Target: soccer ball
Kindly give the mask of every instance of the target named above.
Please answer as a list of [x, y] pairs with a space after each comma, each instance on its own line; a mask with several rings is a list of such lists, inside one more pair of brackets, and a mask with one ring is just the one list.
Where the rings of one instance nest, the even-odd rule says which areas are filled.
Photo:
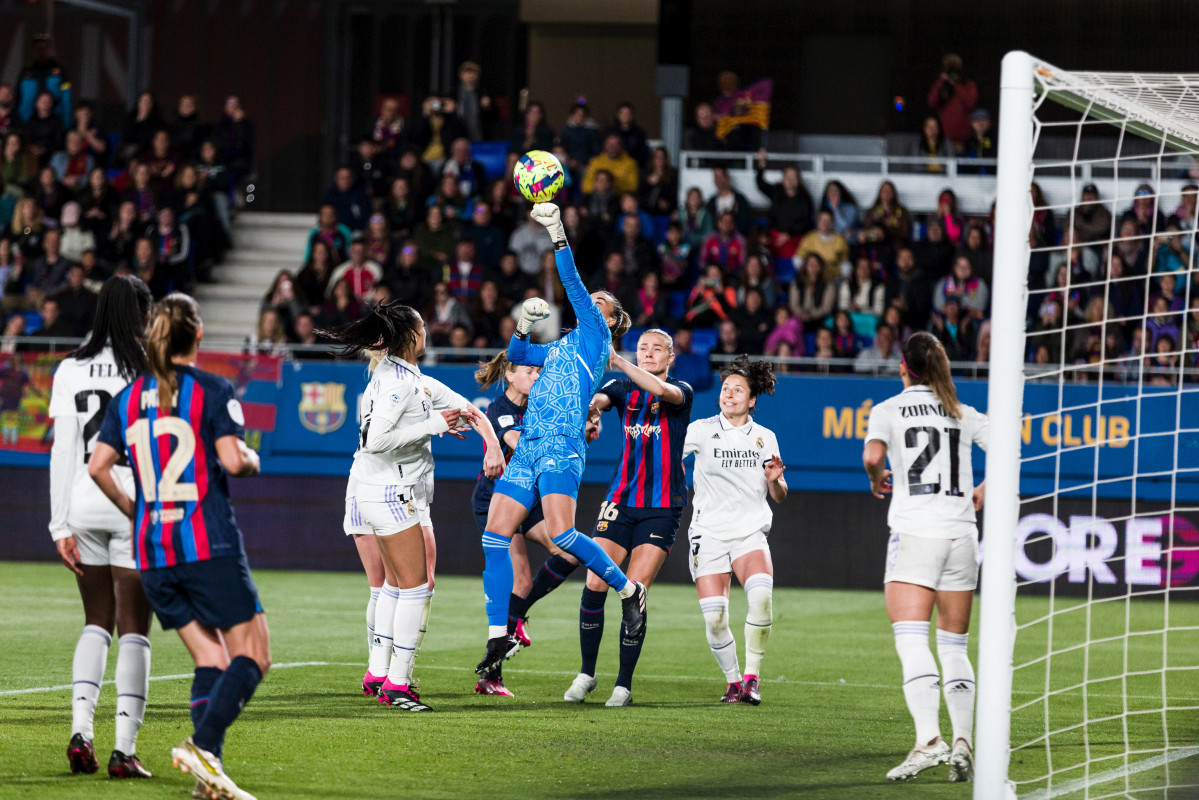
[[514, 168], [513, 178], [516, 187], [527, 200], [533, 203], [542, 203], [551, 201], [564, 184], [565, 176], [561, 162], [551, 153], [539, 149], [527, 153], [518, 160]]

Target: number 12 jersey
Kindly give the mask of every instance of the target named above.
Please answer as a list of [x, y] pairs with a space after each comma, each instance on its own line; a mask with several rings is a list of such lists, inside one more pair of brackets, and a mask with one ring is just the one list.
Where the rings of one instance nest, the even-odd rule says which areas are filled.
[[892, 472], [893, 490], [887, 521], [892, 532], [926, 537], [951, 539], [976, 533], [977, 529], [972, 497], [974, 482], [971, 459], [973, 443], [986, 450], [989, 427], [987, 417], [968, 405], [960, 404], [962, 417], [958, 419], [948, 414], [928, 385], [915, 385], [872, 408], [865, 443], [875, 440], [885, 443]]

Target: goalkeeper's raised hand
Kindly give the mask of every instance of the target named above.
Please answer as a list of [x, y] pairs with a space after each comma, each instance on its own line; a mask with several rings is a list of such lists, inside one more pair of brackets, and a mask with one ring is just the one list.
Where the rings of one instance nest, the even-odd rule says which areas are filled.
[[527, 338], [535, 323], [550, 316], [550, 310], [547, 302], [540, 298], [531, 298], [524, 301], [519, 319], [517, 323], [517, 334], [523, 338]]
[[530, 216], [533, 220], [546, 227], [556, 250], [567, 246], [567, 241], [565, 231], [561, 222], [560, 209], [554, 203], [538, 203], [533, 206]]

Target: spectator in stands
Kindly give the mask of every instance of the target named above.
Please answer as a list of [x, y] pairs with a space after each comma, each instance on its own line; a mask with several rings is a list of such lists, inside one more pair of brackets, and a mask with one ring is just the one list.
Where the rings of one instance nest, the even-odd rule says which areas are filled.
[[706, 266], [713, 264], [734, 275], [740, 272], [748, 253], [747, 239], [736, 229], [735, 216], [730, 210], [719, 213], [716, 231], [709, 235], [704, 242], [700, 255], [700, 263]]
[[1169, 336], [1175, 343], [1180, 338], [1179, 323], [1179, 317], [1171, 308], [1171, 300], [1159, 294], [1151, 298], [1149, 305], [1149, 315], [1146, 320], [1145, 325], [1146, 337], [1149, 344], [1149, 349], [1155, 349], [1158, 341], [1163, 336]]
[[840, 284], [837, 309], [847, 312], [881, 317], [885, 307], [886, 286], [879, 276], [872, 261], [867, 256], [861, 256], [856, 259], [852, 274]]
[[[793, 256], [802, 236], [811, 230], [814, 209], [811, 196], [802, 182], [798, 167], [790, 164], [783, 167], [781, 183], [771, 184], [764, 179], [767, 162], [767, 152], [764, 147], [758, 151], [755, 174], [757, 187], [770, 201], [768, 220], [771, 252], [780, 257], [788, 258]], [[742, 230], [747, 229], [740, 223], [737, 227]], [[748, 214], [748, 203], [744, 203]], [[722, 169], [726, 177], [728, 172]]]
[[[733, 213], [737, 230], [743, 234], [748, 232], [752, 217], [752, 209], [747, 198], [733, 187], [727, 168], [719, 166], [713, 169], [713, 180], [716, 190], [715, 194], [707, 200], [707, 209], [713, 219], [718, 219], [721, 213]], [[808, 196], [808, 208], [811, 209], [811, 200]]]
[[353, 170], [348, 166], [341, 166], [336, 170], [333, 185], [326, 189], [321, 199], [322, 205], [332, 205], [335, 209], [338, 222], [353, 231], [360, 231], [365, 228], [372, 208], [370, 199], [362, 185], [356, 182]]
[[227, 240], [232, 241], [232, 228], [229, 210], [230, 202], [231, 176], [224, 164], [220, 162], [220, 157], [214, 142], [206, 140], [200, 144], [200, 158], [196, 166], [200, 191], [206, 194], [211, 200], [214, 212], [225, 234]]
[[358, 319], [361, 313], [361, 306], [354, 294], [347, 280], [343, 279], [331, 284], [329, 291], [329, 296], [324, 303], [322, 310], [318, 318], [319, 328], [327, 330], [347, 324]]
[[531, 284], [530, 276], [520, 269], [520, 258], [516, 252], [509, 250], [501, 255], [498, 269], [490, 275], [496, 283], [502, 297], [509, 306], [513, 306], [523, 301], [526, 291]]
[[83, 138], [83, 148], [93, 159], [96, 164], [103, 165], [107, 163], [109, 146], [108, 135], [104, 128], [96, 122], [94, 104], [89, 100], [81, 100], [75, 106], [72, 113], [73, 117], [73, 122], [70, 130], [77, 132]]
[[[961, 154], [963, 158], [972, 159], [985, 159], [992, 160], [996, 158], [996, 147], [991, 131], [992, 123], [990, 113], [985, 109], [975, 109], [970, 116], [970, 133], [962, 146]], [[990, 175], [995, 174], [995, 166], [969, 166], [959, 165], [959, 171], [968, 174], [981, 174]]]
[[126, 163], [143, 153], [150, 147], [154, 133], [166, 126], [152, 91], [144, 91], [139, 94], [134, 106], [126, 115], [122, 133], [122, 143], [120, 151], [120, 159]]
[[161, 193], [170, 187], [180, 162], [178, 156], [172, 149], [169, 132], [165, 129], [160, 129], [153, 134], [150, 148], [141, 158], [141, 162], [148, 167], [157, 192]]
[[236, 188], [241, 181], [253, 173], [255, 166], [255, 131], [252, 123], [246, 114], [238, 96], [231, 95], [226, 98], [221, 115], [214, 127], [213, 134], [219, 144], [219, 154], [222, 162], [229, 171], [231, 190]]
[[443, 179], [448, 175], [456, 178], [459, 194], [467, 198], [473, 198], [481, 196], [487, 185], [486, 172], [481, 162], [473, 158], [470, 141], [465, 138], [460, 138], [453, 141], [451, 145], [451, 157], [443, 164], [441, 172]]
[[82, 214], [81, 225], [92, 232], [97, 242], [101, 241], [107, 234], [119, 203], [117, 194], [110, 184], [104, 169], [95, 166], [88, 175], [86, 184], [78, 197]]
[[881, 245], [893, 253], [906, 244], [911, 234], [911, 218], [908, 211], [899, 200], [894, 184], [889, 180], [881, 182], [875, 201], [865, 214], [863, 229], [859, 235], [860, 242], [869, 245]]
[[31, 197], [24, 197], [18, 203], [14, 212], [10, 229], [14, 238], [14, 243], [25, 263], [30, 264], [42, 254], [42, 238], [46, 228], [41, 210], [36, 201]]
[[766, 304], [761, 290], [755, 287], [744, 291], [744, 300], [734, 312], [731, 318], [740, 334], [740, 342], [746, 354], [758, 355], [763, 354], [766, 340], [773, 326], [773, 317], [770, 309]]
[[[55, 298], [50, 297], [42, 300], [39, 307], [39, 313], [42, 323], [40, 328], [28, 335], [32, 338], [55, 339], [71, 339], [77, 337], [73, 322], [62, 317], [59, 304]], [[67, 348], [59, 346], [52, 348], [61, 350]]]
[[610, 131], [620, 136], [624, 150], [644, 169], [648, 165], [650, 155], [645, 130], [635, 121], [635, 111], [633, 105], [628, 102], [622, 102], [617, 108]]
[[370, 136], [363, 136], [358, 141], [355, 153], [350, 157], [350, 166], [357, 179], [357, 183], [365, 189], [369, 197], [376, 201], [385, 197], [390, 185], [390, 166], [379, 155], [379, 147]]
[[590, 160], [599, 154], [601, 148], [599, 128], [596, 122], [591, 118], [588, 106], [584, 103], [580, 102], [572, 105], [569, 111], [566, 124], [559, 134], [558, 139], [566, 151], [567, 157], [565, 164], [574, 174], [583, 174]]
[[993, 253], [986, 240], [986, 236], [981, 226], [972, 223], [966, 230], [965, 236], [959, 254], [963, 255], [970, 259], [976, 275], [989, 284], [991, 283], [993, 271]]
[[933, 173], [942, 173], [946, 170], [941, 160], [954, 158], [955, 153], [954, 146], [948, 138], [943, 135], [941, 124], [936, 116], [930, 115], [924, 119], [920, 136], [913, 145], [910, 153], [911, 157], [927, 159], [922, 171]]
[[741, 333], [736, 323], [729, 318], [721, 321], [717, 327], [718, 336], [715, 348], [711, 351], [713, 355], [730, 356], [735, 356], [745, 353], [752, 353], [748, 346], [743, 343]]
[[887, 284], [886, 302], [888, 306], [897, 308], [902, 316], [902, 324], [913, 330], [924, 330], [928, 321], [931, 305], [932, 288], [929, 279], [918, 269], [914, 255], [910, 248], [904, 247], [899, 250], [896, 257], [896, 272]]
[[610, 132], [604, 139], [603, 150], [588, 163], [581, 185], [583, 193], [589, 195], [595, 191], [598, 172], [605, 171], [611, 174], [614, 192], [636, 194], [639, 186], [639, 176], [637, 162], [624, 150], [621, 136]]
[[94, 161], [85, 148], [83, 136], [74, 129], [65, 134], [65, 148], [53, 154], [50, 159], [49, 165], [60, 183], [72, 192], [77, 192], [84, 186], [87, 176], [94, 167]]
[[66, 279], [66, 285], [53, 294], [52, 298], [57, 304], [64, 327], [69, 327], [71, 336], [78, 338], [84, 337], [91, 328], [97, 305], [97, 295], [86, 286], [83, 268], [76, 263], [68, 268]]
[[198, 172], [192, 165], [186, 164], [176, 174], [175, 187], [172, 193], [171, 207], [176, 210], [179, 223], [188, 229], [192, 241], [194, 262], [197, 266], [197, 276], [203, 282], [211, 282], [211, 267], [222, 258], [225, 250], [230, 244], [214, 215], [210, 193], [200, 191], [198, 183]]
[[1105, 204], [1100, 202], [1098, 187], [1093, 183], [1088, 183], [1082, 187], [1080, 202], [1073, 210], [1073, 226], [1078, 232], [1079, 236], [1078, 241], [1082, 243], [1089, 243], [1106, 239], [1112, 235], [1112, 214]]
[[789, 306], [783, 305], [775, 308], [773, 313], [774, 325], [765, 342], [764, 351], [766, 355], [780, 355], [780, 346], [785, 345], [790, 348], [792, 355], [802, 356], [805, 351], [803, 328], [803, 323], [801, 319], [793, 314]]
[[424, 267], [433, 270], [440, 270], [442, 266], [448, 263], [455, 249], [458, 228], [455, 220], [446, 218], [440, 206], [435, 205], [428, 208], [424, 222], [417, 225], [411, 241], [418, 246]]
[[442, 280], [449, 288], [454, 297], [465, 306], [477, 295], [484, 278], [484, 266], [477, 261], [475, 254], [475, 242], [469, 238], [464, 238], [456, 244], [454, 262], [445, 266]]
[[622, 301], [632, 295], [637, 285], [636, 277], [628, 268], [624, 255], [620, 250], [611, 250], [606, 255], [601, 270], [592, 276], [588, 286], [591, 292], [606, 291]]
[[684, 237], [682, 225], [676, 221], [672, 221], [667, 226], [664, 239], [657, 247], [658, 261], [660, 266], [662, 283], [667, 290], [676, 290], [685, 288], [685, 283], [689, 280], [691, 248], [690, 242]]
[[834, 283], [850, 272], [849, 257], [849, 245], [843, 236], [835, 231], [833, 215], [830, 211], [821, 210], [817, 217], [817, 227], [802, 238], [793, 257], [797, 272], [809, 254], [819, 254], [824, 265], [826, 281]]
[[849, 365], [834, 364], [830, 363], [835, 359], [840, 359], [845, 356], [836, 349], [832, 331], [828, 328], [822, 327], [815, 331], [815, 350], [810, 356], [817, 361], [809, 370], [827, 374], [848, 373], [851, 369]]
[[912, 248], [917, 264], [925, 275], [934, 281], [950, 273], [956, 253], [956, 246], [947, 240], [944, 225], [938, 216], [929, 216], [925, 223], [925, 236], [923, 240], [914, 242]]
[[673, 321], [671, 317], [669, 299], [662, 290], [659, 275], [654, 270], [642, 273], [640, 280], [640, 288], [623, 299], [624, 308], [631, 316], [635, 328], [669, 327]]
[[47, 165], [52, 154], [62, 148], [64, 139], [65, 129], [61, 116], [57, 113], [55, 107], [56, 103], [54, 95], [47, 91], [41, 91], [35, 100], [34, 113], [25, 123], [23, 127], [29, 151], [36, 160], [39, 168]]
[[30, 49], [30, 57], [22, 69], [19, 77], [21, 81], [30, 80], [34, 81], [38, 92], [46, 90], [49, 85], [49, 78], [56, 77], [63, 83], [67, 83], [68, 79], [60, 63], [55, 59], [50, 34], [46, 33], [37, 33], [33, 37]]
[[316, 325], [314, 316], [306, 310], [296, 317], [293, 331], [290, 339], [291, 343], [314, 349], [297, 353], [297, 358], [305, 360], [328, 360], [334, 357], [333, 353], [324, 349], [316, 349], [317, 345], [321, 344], [321, 340], [315, 332]]
[[615, 182], [611, 173], [606, 170], [599, 170], [595, 173], [592, 185], [592, 191], [588, 192], [580, 211], [593, 226], [605, 233], [610, 232], [619, 217], [619, 211], [620, 199], [615, 189]]
[[390, 228], [394, 235], [401, 239], [410, 237], [415, 226], [420, 218], [423, 208], [418, 205], [411, 193], [409, 181], [407, 177], [397, 177], [391, 182], [390, 193], [383, 202], [383, 210], [386, 216]]
[[637, 215], [626, 215], [621, 218], [619, 236], [611, 243], [611, 248], [620, 250], [624, 257], [627, 269], [636, 275], [640, 275], [657, 268], [657, 254], [650, 240], [642, 234], [642, 221]]
[[538, 101], [531, 101], [526, 108], [521, 122], [515, 129], [511, 137], [509, 147], [509, 152], [520, 155], [533, 150], [541, 150], [548, 151], [552, 149], [554, 141], [554, 131], [547, 123], [543, 104]]
[[119, 205], [109, 230], [99, 243], [101, 249], [100, 254], [105, 263], [112, 269], [131, 266], [135, 255], [135, 245], [144, 226], [138, 218], [136, 206], [132, 201], [123, 201]]
[[[986, 375], [986, 370], [989, 366], [991, 347], [991, 320], [986, 320], [980, 324], [977, 335], [974, 362], [983, 367], [982, 375]], [[1117, 353], [1123, 351], [1111, 351], [1113, 358]]]
[[199, 114], [197, 101], [194, 95], [185, 93], [180, 96], [177, 102], [175, 115], [168, 128], [172, 149], [184, 160], [194, 160], [198, 158], [201, 144], [212, 135], [211, 125], [203, 122]]
[[470, 302], [470, 315], [475, 338], [473, 347], [485, 348], [508, 345], [501, 338], [501, 327], [503, 319], [507, 317], [508, 307], [500, 296], [496, 282], [487, 279], [480, 286], [478, 294]]
[[433, 290], [433, 301], [429, 314], [426, 318], [430, 337], [434, 346], [444, 347], [448, 345], [451, 329], [460, 326], [471, 331], [472, 324], [466, 307], [457, 301], [445, 283], [437, 283]]
[[21, 190], [17, 187], [13, 187], [11, 191], [4, 182], [2, 177], [0, 177], [0, 230], [5, 229], [10, 225], [17, 201], [22, 194]]
[[1158, 238], [1153, 263], [1153, 272], [1157, 274], [1164, 273], [1172, 275], [1176, 278], [1180, 293], [1185, 293], [1188, 283], [1188, 276], [1193, 264], [1193, 255], [1188, 249], [1190, 237], [1184, 238], [1178, 225], [1172, 222], [1166, 226], [1165, 235]]
[[956, 246], [962, 243], [964, 228], [962, 217], [958, 209], [958, 202], [955, 194], [952, 189], [945, 189], [939, 194], [935, 216], [942, 225], [946, 238], [952, 245]]
[[1083, 246], [1080, 241], [1080, 234], [1076, 231], [1068, 228], [1063, 232], [1061, 246], [1067, 249], [1053, 251], [1049, 257], [1048, 267], [1044, 275], [1045, 285], [1052, 285], [1060, 267], [1064, 265], [1068, 267], [1071, 284], [1087, 283], [1099, 279], [1099, 257], [1093, 248]]
[[901, 346], [913, 333], [913, 329], [904, 324], [902, 315], [899, 309], [893, 305], [886, 307], [881, 318], [881, 324], [887, 325], [896, 333], [897, 339], [897, 344]]
[[1177, 225], [1180, 230], [1191, 231], [1195, 229], [1197, 224], [1196, 212], [1199, 201], [1199, 185], [1191, 183], [1183, 186], [1181, 190], [1180, 203], [1167, 222]]
[[928, 104], [938, 115], [939, 126], [944, 130], [946, 138], [959, 148], [968, 140], [971, 134], [971, 114], [977, 102], [978, 94], [977, 85], [963, 74], [961, 57], [955, 54], [948, 54], [943, 58], [941, 73], [931, 87], [927, 98]]
[[[144, 237], [137, 239], [134, 243], [130, 260], [127, 267], [131, 273], [135, 275], [146, 283], [155, 299], [160, 299], [172, 291], [173, 285], [169, 271], [164, 268], [160, 269], [155, 254], [154, 247], [150, 240]], [[119, 267], [119, 271], [126, 267]]]
[[[508, 235], [521, 223], [525, 221], [525, 214], [523, 208], [523, 202], [516, 203], [510, 193], [512, 182], [508, 177], [502, 177], [494, 180], [488, 184], [484, 198], [480, 202], [485, 203], [491, 211], [492, 222], [499, 227]], [[518, 220], [518, 211], [521, 217]]]
[[898, 372], [900, 361], [899, 348], [896, 344], [896, 333], [889, 325], [881, 324], [876, 327], [873, 343], [869, 347], [862, 349], [857, 355], [853, 370], [860, 373], [891, 374]]
[[832, 324], [834, 347], [842, 357], [856, 357], [857, 353], [862, 349], [859, 343], [859, 339], [854, 330], [852, 318], [848, 311], [840, 310], [834, 313]]
[[130, 170], [131, 182], [122, 194], [122, 200], [133, 201], [139, 222], [148, 223], [153, 219], [157, 211], [159, 202], [150, 171], [147, 165], [143, 163], [135, 163]]
[[1052, 246], [1056, 240], [1056, 219], [1053, 211], [1049, 205], [1039, 184], [1034, 182], [1029, 186], [1034, 207], [1033, 221], [1030, 239], [1032, 247], [1045, 247]]
[[833, 179], [826, 183], [820, 205], [820, 210], [827, 210], [833, 215], [834, 229], [850, 242], [856, 242], [860, 224], [860, 212], [853, 194], [838, 180]]
[[941, 279], [934, 288], [933, 303], [935, 310], [941, 314], [945, 314], [945, 306], [952, 299], [956, 299], [962, 311], [980, 320], [987, 316], [989, 311], [989, 288], [983, 281], [973, 274], [973, 266], [968, 258], [961, 256], [955, 260], [951, 274]]
[[712, 216], [703, 200], [702, 194], [697, 187], [693, 187], [688, 190], [683, 208], [680, 214], [680, 222], [683, 228], [683, 232], [693, 252], [700, 252], [708, 235], [714, 230], [714, 222]]
[[474, 240], [477, 260], [488, 270], [493, 270], [498, 266], [500, 258], [507, 248], [507, 238], [502, 230], [492, 223], [490, 207], [483, 203], [474, 203], [470, 219], [461, 229], [461, 235]]
[[380, 158], [394, 166], [398, 161], [399, 154], [405, 139], [405, 121], [400, 113], [399, 101], [393, 97], [383, 98], [380, 104], [379, 114], [372, 127], [370, 135], [373, 142], [378, 146]]
[[392, 262], [395, 241], [392, 236], [385, 217], [381, 214], [376, 213], [370, 217], [365, 234], [366, 255], [368, 259], [374, 261], [382, 266]]
[[427, 206], [431, 207], [436, 206], [440, 208], [445, 218], [457, 222], [465, 216], [468, 203], [468, 198], [459, 192], [459, 185], [455, 176], [446, 174], [439, 181], [437, 191], [427, 200]]
[[1164, 214], [1159, 210], [1156, 196], [1152, 187], [1148, 184], [1143, 183], [1138, 186], [1131, 206], [1121, 215], [1121, 223], [1129, 219], [1136, 223], [1139, 235], [1159, 235], [1166, 229], [1166, 220]]
[[1136, 219], [1124, 218], [1118, 226], [1118, 238], [1114, 245], [1115, 251], [1122, 257], [1126, 273], [1134, 275], [1144, 275], [1147, 269], [1149, 250], [1146, 240], [1141, 234]]
[[399, 161], [396, 176], [407, 179], [413, 201], [423, 208], [425, 200], [435, 189], [435, 180], [433, 171], [429, 165], [419, 159], [416, 152], [406, 147], [399, 153]]
[[46, 219], [56, 223], [61, 213], [62, 206], [67, 202], [71, 195], [58, 181], [54, 171], [51, 167], [47, 166], [39, 170], [38, 177], [38, 184], [34, 192], [34, 196], [43, 215]]
[[60, 246], [61, 240], [61, 232], [55, 228], [47, 229], [42, 238], [42, 255], [33, 261], [32, 284], [35, 288], [50, 294], [65, 285], [67, 273], [71, 263], [61, 254]]
[[779, 295], [778, 283], [772, 273], [765, 265], [762, 256], [750, 253], [747, 257], [740, 275], [737, 292], [738, 303], [743, 305], [746, 293], [753, 288], [761, 293], [764, 305], [768, 310], [774, 308], [777, 303]]
[[11, 84], [5, 83], [0, 83], [0, 137], [6, 137], [9, 133], [20, 129], [22, 123], [17, 106], [16, 94]]
[[972, 359], [977, 333], [976, 323], [973, 316], [962, 309], [958, 295], [949, 295], [946, 299], [941, 312], [932, 315], [929, 330], [941, 342], [951, 362], [966, 361]]
[[337, 264], [345, 260], [348, 256], [352, 233], [347, 226], [339, 222], [336, 207], [330, 203], [322, 203], [318, 212], [317, 226], [311, 230], [308, 239], [307, 256], [311, 255], [313, 244], [318, 240], [323, 241], [333, 252], [334, 256], [333, 263]]
[[649, 165], [641, 186], [640, 204], [642, 209], [652, 215], [660, 217], [670, 217], [676, 209], [679, 186], [677, 172], [670, 162], [669, 152], [663, 147], [658, 146], [653, 150]]
[[79, 263], [82, 259], [83, 252], [96, 249], [95, 237], [91, 231], [81, 227], [81, 209], [78, 203], [70, 201], [63, 206], [60, 218], [61, 240], [60, 249], [64, 257], [73, 263]]
[[364, 300], [372, 290], [376, 282], [382, 279], [382, 268], [376, 262], [368, 260], [366, 256], [365, 238], [362, 233], [355, 233], [351, 241], [348, 260], [336, 268], [330, 278], [330, 283], [335, 285], [343, 280], [347, 282], [355, 299], [360, 302]]
[[179, 225], [172, 209], [165, 207], [157, 212], [155, 224], [148, 227], [145, 236], [151, 241], [160, 271], [165, 268], [173, 282], [173, 290], [188, 291], [192, 280], [192, 246], [190, 234], [186, 226]]
[[716, 120], [711, 103], [701, 102], [696, 105], [694, 111], [695, 127], [687, 131], [686, 142], [687, 149], [698, 151], [720, 151], [728, 149], [724, 141], [720, 140], [716, 134]]
[[481, 71], [479, 65], [472, 61], [465, 61], [460, 66], [458, 72], [458, 84], [455, 95], [457, 107], [470, 141], [481, 141], [488, 138], [497, 115], [497, 110], [491, 96], [480, 83]]
[[18, 130], [11, 130], [5, 135], [3, 152], [0, 156], [0, 175], [4, 180], [6, 185], [18, 187], [26, 191], [30, 189], [35, 181], [37, 172], [36, 161], [33, 155], [25, 145], [23, 134]]
[[302, 268], [297, 275], [295, 281], [295, 291], [301, 303], [309, 309], [318, 309], [323, 302], [328, 290], [330, 280], [336, 261], [333, 248], [325, 239], [317, 238], [309, 241], [308, 255]]
[[552, 248], [552, 243], [545, 233], [544, 228], [525, 216], [509, 239], [509, 248], [518, 255], [520, 268], [526, 275], [533, 276], [540, 272], [541, 266], [541, 257], [544, 252]]
[[394, 268], [385, 275], [397, 300], [415, 309], [425, 309], [432, 299], [434, 280], [432, 273], [420, 264], [419, 250], [415, 244], [408, 242], [401, 247], [394, 263]]
[[687, 309], [684, 320], [691, 327], [711, 327], [729, 318], [737, 306], [736, 292], [734, 287], [726, 285], [724, 273], [717, 263], [709, 263], [704, 269], [703, 274], [688, 296]]

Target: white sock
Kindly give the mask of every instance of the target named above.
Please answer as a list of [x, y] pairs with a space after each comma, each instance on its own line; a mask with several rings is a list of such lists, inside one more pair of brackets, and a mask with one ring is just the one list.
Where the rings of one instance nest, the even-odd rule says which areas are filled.
[[151, 655], [150, 642], [146, 637], [139, 634], [125, 634], [118, 639], [118, 654], [115, 671], [115, 680], [117, 693], [115, 735], [115, 749], [126, 755], [135, 754], [137, 736], [143, 722], [148, 693]]
[[940, 679], [936, 662], [928, 643], [929, 625], [928, 621], [901, 621], [893, 623], [896, 649], [901, 662], [903, 674], [903, 690], [909, 711], [915, 723], [917, 746], [926, 746], [939, 737]]
[[74, 653], [73, 666], [72, 734], [79, 733], [89, 740], [94, 738], [93, 719], [105, 670], [108, 651], [112, 636], [100, 626], [88, 625], [83, 628]]
[[408, 671], [408, 678], [407, 682], [411, 685], [413, 682], [413, 672], [416, 658], [419, 654], [427, 631], [431, 608], [431, 603], [435, 590], [429, 590], [426, 597], [420, 621], [420, 625], [417, 637], [415, 650]]
[[738, 683], [742, 680], [738, 663], [735, 639], [730, 630], [728, 620], [729, 600], [725, 597], [708, 597], [700, 599], [700, 605], [706, 624], [707, 639], [714, 656], [729, 683]]
[[626, 599], [632, 596], [636, 590], [636, 583], [631, 579], [627, 579], [626, 585], [617, 592], [621, 599]]
[[420, 629], [420, 623], [428, 593], [428, 582], [412, 588], [398, 590], [398, 601], [395, 610], [392, 655], [387, 677], [391, 684], [406, 685], [415, 653]]
[[378, 599], [381, 591], [381, 587], [370, 586], [370, 598], [368, 602], [366, 613], [368, 657], [374, 642], [375, 618], [375, 611]]
[[382, 676], [387, 673], [392, 651], [395, 610], [399, 595], [399, 590], [385, 582], [380, 592], [375, 609], [375, 623], [368, 667], [369, 672], [376, 677]]
[[764, 573], [759, 573], [748, 577], [744, 587], [748, 603], [748, 609], [745, 626], [746, 654], [746, 675], [758, 676], [764, 656], [765, 647], [770, 635], [772, 622], [772, 597], [773, 577]]
[[937, 652], [940, 663], [944, 698], [953, 729], [954, 742], [961, 738], [971, 744], [975, 693], [975, 674], [967, 653], [968, 634], [957, 634], [937, 629], [936, 634]]

